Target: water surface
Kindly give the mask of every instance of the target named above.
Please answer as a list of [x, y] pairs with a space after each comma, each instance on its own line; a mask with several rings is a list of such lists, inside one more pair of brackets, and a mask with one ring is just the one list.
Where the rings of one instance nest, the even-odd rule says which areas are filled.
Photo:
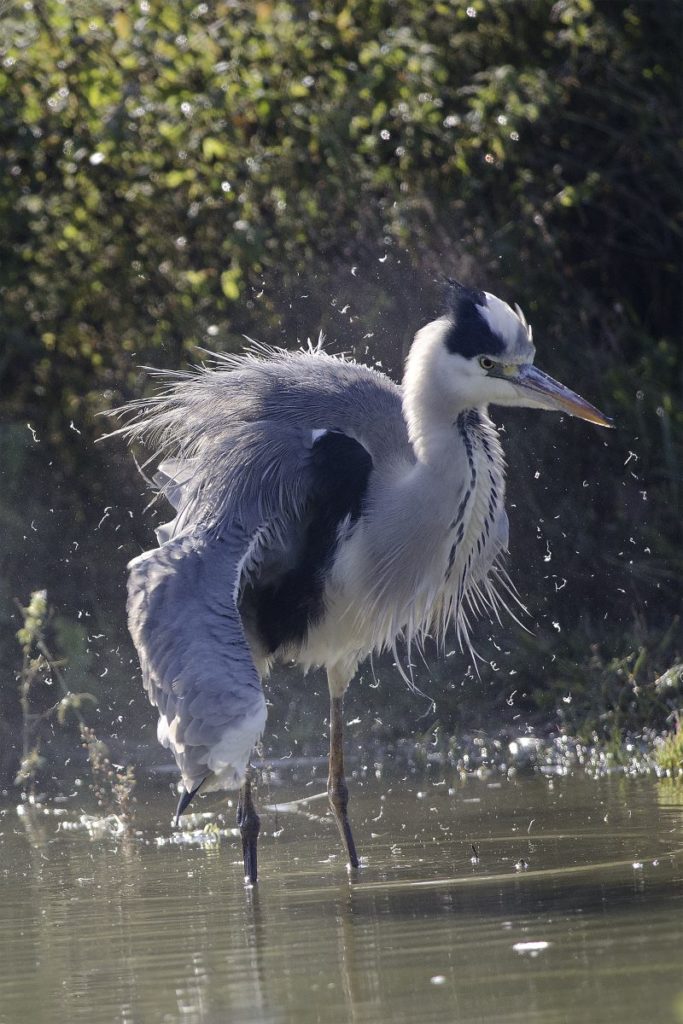
[[[233, 1022], [369, 1022], [486, 1022], [683, 1022], [683, 795], [647, 779], [525, 778], [457, 781], [430, 773], [352, 782], [352, 821], [365, 864], [355, 880], [348, 875], [323, 801], [314, 801], [302, 812], [263, 810], [259, 887], [245, 891], [237, 837], [217, 840], [197, 832], [192, 841], [169, 842], [173, 795], [165, 785], [139, 799], [135, 835], [121, 838], [62, 827], [78, 818], [83, 798], [71, 797], [61, 818], [21, 819], [7, 803], [1, 817], [0, 1024]], [[320, 781], [304, 774], [259, 787], [260, 805], [277, 805], [320, 790]], [[202, 810], [221, 807], [215, 796], [199, 805]]]

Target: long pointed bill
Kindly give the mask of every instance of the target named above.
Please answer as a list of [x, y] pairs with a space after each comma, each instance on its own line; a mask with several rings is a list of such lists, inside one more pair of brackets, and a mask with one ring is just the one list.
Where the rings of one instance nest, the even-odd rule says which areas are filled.
[[551, 410], [561, 411], [604, 427], [613, 428], [613, 422], [596, 408], [580, 396], [531, 364], [519, 367], [519, 372], [514, 381], [528, 396], [539, 407]]

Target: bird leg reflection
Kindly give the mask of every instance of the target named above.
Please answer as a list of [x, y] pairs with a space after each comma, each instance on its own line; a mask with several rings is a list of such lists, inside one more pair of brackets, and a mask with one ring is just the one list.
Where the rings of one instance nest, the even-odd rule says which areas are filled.
[[255, 809], [252, 799], [251, 788], [254, 775], [253, 767], [249, 766], [246, 772], [244, 782], [240, 790], [237, 809], [237, 824], [241, 833], [244, 864], [245, 883], [253, 885], [257, 882], [257, 841], [260, 830], [260, 819]]
[[328, 788], [328, 799], [338, 825], [341, 837], [347, 849], [350, 866], [354, 868], [360, 866], [347, 813], [348, 799], [348, 789], [344, 773], [343, 740], [343, 696], [331, 696], [330, 711], [330, 742]]

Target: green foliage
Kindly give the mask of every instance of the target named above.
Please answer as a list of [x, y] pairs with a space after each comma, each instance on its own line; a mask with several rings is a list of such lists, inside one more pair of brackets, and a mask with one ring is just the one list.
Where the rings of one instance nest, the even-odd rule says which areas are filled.
[[[6, 5], [0, 14], [0, 290], [3, 310], [3, 347], [0, 353], [0, 527], [6, 540], [0, 589], [0, 648], [12, 646], [11, 594], [48, 577], [73, 631], [67, 640], [73, 673], [84, 675], [100, 657], [96, 697], [117, 716], [123, 696], [137, 692], [124, 634], [122, 582], [125, 560], [149, 542], [138, 482], [122, 450], [92, 444], [106, 426], [95, 414], [141, 392], [140, 363], [174, 368], [197, 356], [198, 347], [236, 348], [242, 333], [289, 346], [323, 328], [337, 347], [377, 358], [398, 373], [411, 333], [438, 304], [434, 276], [455, 273], [520, 302], [534, 326], [542, 364], [617, 418], [618, 431], [608, 439], [587, 434], [585, 424], [555, 424], [522, 415], [510, 428], [512, 547], [532, 612], [538, 672], [531, 687], [537, 707], [564, 679], [563, 656], [582, 668], [587, 700], [610, 670], [591, 661], [591, 644], [612, 645], [604, 664], [624, 655], [634, 616], [653, 637], [678, 609], [683, 561], [680, 542], [681, 410], [679, 151], [676, 147], [683, 7], [674, 0], [560, 0], [475, 0], [465, 3], [371, 0], [324, 3], [138, 0], [123, 7], [112, 0], [36, 0], [30, 5]], [[507, 655], [506, 669], [522, 673], [527, 651]]]
[[42, 633], [47, 611], [47, 590], [33, 592], [28, 606], [22, 610], [23, 618], [23, 625], [17, 632], [17, 637], [25, 657], [30, 657], [33, 648], [42, 637]]
[[[48, 760], [39, 753], [43, 737], [40, 726], [55, 715], [59, 726], [65, 726], [69, 712], [78, 720], [81, 742], [87, 754], [91, 772], [91, 788], [99, 806], [105, 813], [117, 816], [122, 825], [128, 826], [131, 820], [135, 777], [132, 767], [119, 768], [112, 765], [107, 747], [87, 724], [81, 710], [87, 705], [97, 703], [92, 694], [72, 692], [68, 689], [59, 665], [46, 646], [45, 633], [48, 620], [47, 591], [34, 591], [27, 608], [20, 608], [24, 624], [16, 633], [22, 648], [23, 662], [20, 678], [20, 694], [23, 730], [23, 750], [20, 764], [14, 783], [21, 788], [25, 800], [35, 804], [35, 789], [40, 772], [47, 766]], [[34, 710], [36, 684], [41, 682], [51, 685], [56, 679], [62, 692], [61, 700], [39, 713]], [[66, 626], [62, 620], [62, 633]]]
[[660, 769], [668, 776], [677, 780], [683, 780], [683, 729], [682, 725], [683, 705], [683, 662], [670, 666], [656, 681], [655, 687], [658, 694], [671, 705], [676, 704], [672, 716], [675, 726], [674, 730], [664, 735], [655, 746], [655, 759]]
[[[332, 278], [339, 262], [404, 244], [428, 258], [468, 254], [491, 264], [497, 257], [523, 264], [544, 258], [552, 275], [600, 275], [605, 309], [616, 299], [637, 310], [659, 298], [662, 305], [649, 311], [661, 322], [674, 311], [661, 274], [675, 266], [680, 227], [676, 218], [674, 29], [681, 22], [674, 5], [629, 5], [625, 11], [585, 2], [471, 5], [470, 12], [442, 4], [376, 2], [307, 8], [287, 3], [143, 3], [124, 12], [107, 3], [65, 5], [49, 0], [26, 13], [2, 50], [3, 255], [9, 259], [4, 295], [16, 347], [34, 358], [32, 394], [60, 385], [63, 413], [101, 408], [103, 386], [135, 387], [134, 361], [152, 354], [171, 364], [205, 340], [207, 325], [223, 321], [231, 334], [255, 322], [274, 325], [283, 315], [283, 298], [307, 270]], [[595, 238], [631, 272], [627, 283], [594, 244]], [[507, 266], [505, 276], [518, 286], [527, 275]]]
[[[660, 673], [682, 641], [679, 618], [675, 616], [667, 629], [648, 627], [644, 620], [633, 621], [629, 636], [620, 637], [612, 635], [609, 647], [604, 638], [591, 644], [588, 657], [581, 649], [585, 636], [574, 637], [574, 648], [571, 644], [556, 659], [552, 680], [548, 685], [541, 672], [536, 676], [532, 696], [535, 705], [546, 713], [546, 718], [555, 718], [563, 729], [573, 734], [580, 732], [587, 738], [596, 735], [602, 739], [617, 738], [625, 732], [634, 733], [644, 722], [661, 729], [672, 712], [674, 692], [664, 693], [660, 685]], [[551, 649], [546, 646], [545, 657], [550, 657]]]
[[674, 732], [664, 737], [655, 749], [655, 757], [659, 768], [665, 773], [674, 778], [683, 777], [683, 731], [680, 718], [677, 718], [676, 727]]
[[[16, 635], [22, 650], [22, 665], [19, 677], [19, 693], [22, 718], [22, 751], [19, 769], [15, 778], [15, 784], [21, 787], [25, 796], [34, 797], [37, 777], [46, 764], [46, 760], [40, 753], [43, 737], [41, 727], [55, 715], [59, 724], [64, 726], [68, 712], [73, 712], [79, 721], [83, 722], [80, 709], [88, 702], [96, 703], [92, 694], [71, 692], [65, 683], [58, 664], [46, 646], [45, 635], [48, 617], [47, 590], [33, 592], [27, 608], [19, 606], [23, 622]], [[63, 694], [60, 700], [41, 710], [36, 710], [34, 706], [37, 690], [51, 687], [56, 679]]]
[[134, 800], [133, 793], [136, 783], [133, 766], [115, 767], [112, 763], [107, 745], [99, 739], [93, 729], [81, 722], [80, 729], [82, 744], [87, 754], [91, 772], [91, 788], [99, 807], [108, 815], [115, 815], [124, 827], [129, 827], [132, 821]]

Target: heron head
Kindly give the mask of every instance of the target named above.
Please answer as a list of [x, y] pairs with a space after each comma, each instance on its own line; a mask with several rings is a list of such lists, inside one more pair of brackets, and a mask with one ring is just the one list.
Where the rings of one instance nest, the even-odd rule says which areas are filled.
[[532, 340], [532, 331], [519, 307], [513, 308], [490, 293], [468, 288], [455, 281], [449, 281], [447, 313], [438, 323], [443, 325], [442, 342], [449, 357], [441, 360], [441, 367], [451, 378], [460, 399], [465, 399], [473, 405], [493, 404], [530, 407], [564, 412], [603, 426], [612, 426], [611, 421], [587, 401], [534, 366], [535, 349]]

